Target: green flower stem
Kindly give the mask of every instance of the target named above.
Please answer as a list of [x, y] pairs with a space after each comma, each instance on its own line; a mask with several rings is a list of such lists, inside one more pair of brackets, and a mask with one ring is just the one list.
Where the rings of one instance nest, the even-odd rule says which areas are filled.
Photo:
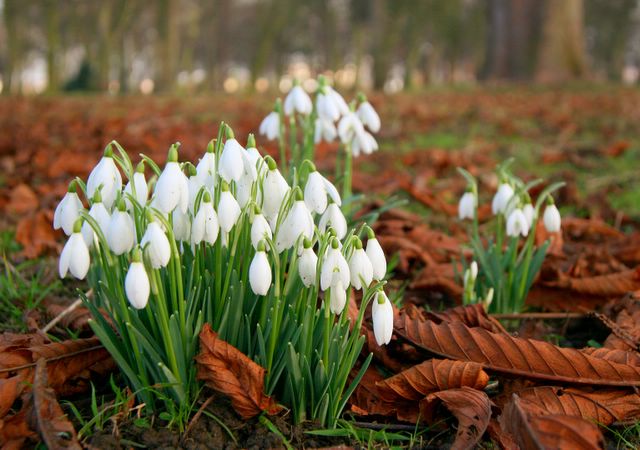
[[329, 369], [329, 356], [330, 340], [332, 320], [332, 315], [330, 309], [330, 301], [331, 297], [333, 288], [331, 288], [325, 292], [324, 307], [324, 332], [323, 336], [324, 340], [323, 353], [323, 362], [325, 367]]
[[[352, 163], [353, 157], [350, 144], [345, 144], [345, 162], [343, 182], [343, 192], [342, 197], [344, 201], [350, 198], [352, 194]], [[348, 215], [350, 211], [350, 205], [348, 204], [343, 207], [345, 215]]]
[[517, 303], [517, 309], [513, 312], [520, 312], [525, 303], [524, 299], [528, 275], [530, 267], [533, 251], [535, 235], [535, 228], [537, 224], [537, 220], [535, 220], [532, 225], [532, 229], [525, 243], [525, 247], [522, 251], [524, 255], [524, 261], [523, 259], [524, 269], [522, 272], [518, 294], [516, 298]]
[[286, 134], [285, 117], [283, 111], [279, 109], [279, 131], [278, 136], [280, 165], [283, 171], [283, 176], [287, 177], [288, 175], [287, 165], [286, 148]]

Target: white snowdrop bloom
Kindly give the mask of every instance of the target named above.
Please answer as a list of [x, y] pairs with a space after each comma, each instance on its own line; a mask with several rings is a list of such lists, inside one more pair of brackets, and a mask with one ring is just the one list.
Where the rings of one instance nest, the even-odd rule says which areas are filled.
[[352, 143], [358, 134], [364, 134], [365, 132], [364, 127], [360, 119], [355, 113], [351, 111], [344, 115], [338, 124], [338, 135], [343, 144]]
[[186, 212], [188, 207], [189, 195], [188, 181], [186, 175], [183, 173], [177, 160], [177, 151], [174, 146], [169, 152], [168, 161], [165, 166], [157, 181], [154, 192], [153, 204], [156, 208], [165, 213], [171, 213], [176, 207], [180, 208], [182, 212]]
[[325, 93], [331, 100], [336, 106], [341, 115], [347, 115], [350, 111], [349, 106], [340, 93], [339, 93], [334, 89], [330, 86], [325, 86]]
[[147, 272], [142, 261], [140, 250], [136, 249], [133, 258], [126, 275], [125, 280], [125, 292], [130, 304], [136, 309], [142, 309], [147, 305], [150, 292], [150, 284]]
[[373, 279], [373, 266], [366, 253], [362, 247], [362, 243], [358, 240], [349, 261], [349, 265], [351, 280], [351, 284], [355, 289], [359, 290], [370, 285]]
[[380, 129], [381, 124], [379, 115], [368, 101], [363, 101], [359, 106], [357, 110], [357, 114], [363, 124], [370, 129], [373, 133], [377, 133]]
[[393, 308], [389, 300], [384, 291], [380, 291], [376, 296], [375, 300], [372, 305], [372, 318], [375, 338], [378, 345], [380, 346], [390, 343], [393, 332], [393, 322], [394, 318], [393, 313]]
[[270, 167], [265, 177], [263, 184], [263, 193], [262, 210], [270, 225], [273, 231], [275, 229], [276, 223], [281, 205], [290, 188], [288, 184], [277, 168], [275, 168], [275, 161], [268, 157], [267, 160]]
[[374, 237], [370, 236], [367, 242], [366, 253], [370, 260], [372, 264], [373, 270], [373, 279], [379, 281], [385, 278], [387, 268], [387, 264], [383, 249], [380, 245], [378, 240]]
[[175, 209], [172, 214], [173, 232], [175, 240], [178, 241], [189, 242], [191, 233], [191, 223], [189, 213], [187, 212], [184, 213], [178, 209]]
[[106, 208], [110, 209], [113, 205], [119, 192], [122, 190], [122, 178], [112, 156], [111, 146], [109, 146], [101, 160], [92, 171], [89, 176], [87, 182], [87, 197], [92, 198], [96, 190], [100, 187], [103, 202]]
[[344, 289], [349, 287], [351, 275], [348, 263], [342, 254], [339, 248], [339, 244], [337, 239], [333, 239], [331, 246], [328, 248], [322, 265], [320, 277], [320, 286], [321, 290], [325, 291], [332, 286], [332, 284], [336, 282], [336, 276], [340, 280]]
[[69, 237], [73, 232], [74, 222], [79, 218], [79, 212], [83, 210], [83, 206], [76, 192], [76, 186], [74, 181], [69, 185], [69, 189], [61, 201], [57, 206], [54, 213], [54, 229], [58, 229], [62, 228], [65, 234]]
[[460, 199], [458, 206], [458, 216], [460, 220], [469, 219], [473, 219], [475, 215], [477, 204], [476, 195], [472, 192], [465, 192]]
[[211, 192], [211, 190], [205, 187], [205, 185], [200, 177], [196, 175], [193, 175], [188, 178], [187, 184], [188, 188], [188, 211], [193, 214], [195, 209], [195, 203], [198, 195], [202, 188], [204, 188]]
[[239, 144], [237, 140], [232, 137], [226, 140], [219, 162], [218, 172], [222, 179], [229, 183], [232, 181], [238, 182], [242, 176], [244, 164], [243, 163], [242, 153], [246, 150]]
[[243, 172], [241, 177], [237, 184], [237, 188], [236, 193], [238, 203], [243, 209], [251, 199], [253, 184], [258, 179], [257, 166], [258, 161], [255, 157], [255, 153], [251, 153], [247, 150], [241, 153], [243, 161]]
[[504, 213], [507, 207], [509, 202], [514, 194], [514, 190], [510, 185], [506, 183], [500, 184], [496, 193], [493, 198], [492, 203], [492, 213], [495, 215], [499, 213]]
[[[148, 186], [143, 172], [135, 171], [131, 180], [127, 183], [125, 187], [124, 192], [134, 197], [138, 204], [144, 207], [146, 204], [148, 196]], [[129, 198], [125, 195], [125, 200], [127, 207], [129, 211], [133, 210], [133, 206]], [[134, 189], [135, 187], [135, 194], [133, 193]]]
[[[110, 215], [104, 205], [101, 201], [94, 201], [89, 211], [89, 214], [98, 224], [103, 233], [106, 233], [110, 220]], [[95, 234], [93, 229], [89, 223], [85, 221], [82, 226], [81, 232], [86, 244], [89, 248], [93, 245]]]
[[294, 246], [296, 242], [301, 235], [307, 238], [312, 238], [314, 229], [314, 224], [313, 219], [304, 201], [300, 199], [294, 202], [277, 231], [275, 243], [275, 250], [280, 253]]
[[331, 312], [335, 314], [339, 314], [343, 311], [346, 304], [347, 297], [346, 293], [346, 289], [343, 284], [341, 278], [338, 274], [334, 274], [336, 279], [335, 283], [331, 284], [329, 293], [330, 297], [330, 308]]
[[61, 278], [65, 277], [68, 271], [77, 279], [84, 279], [89, 270], [90, 260], [89, 251], [81, 233], [81, 224], [78, 220], [74, 225], [73, 232], [65, 245], [60, 256], [59, 263], [59, 274]]
[[239, 204], [228, 189], [228, 186], [224, 186], [220, 196], [217, 210], [219, 223], [221, 230], [225, 233], [229, 233], [235, 225], [240, 217], [241, 211]]
[[316, 213], [321, 214], [326, 210], [328, 201], [327, 200], [327, 194], [339, 207], [341, 204], [341, 199], [339, 193], [333, 184], [318, 172], [314, 170], [309, 174], [304, 192], [304, 199], [309, 210]]
[[543, 217], [544, 226], [548, 232], [556, 232], [560, 231], [561, 227], [561, 217], [559, 211], [555, 205], [556, 204], [549, 204], [545, 209]]
[[526, 203], [522, 209], [524, 215], [527, 220], [528, 226], [530, 230], [533, 226], [533, 222], [535, 218], [535, 210], [532, 204], [530, 203]]
[[272, 237], [272, 232], [270, 227], [265, 217], [261, 214], [256, 214], [253, 220], [250, 233], [251, 237], [251, 241], [254, 248], [257, 249], [260, 242], [266, 238], [271, 239]]
[[120, 255], [130, 251], [133, 247], [135, 239], [135, 227], [132, 217], [126, 212], [124, 203], [122, 200], [111, 216], [107, 229], [106, 239], [110, 249], [117, 255]]
[[252, 166], [256, 168], [257, 174], [262, 180], [267, 170], [267, 165], [259, 151], [254, 147], [248, 147], [246, 151], [247, 151], [247, 156], [252, 163]]
[[284, 102], [284, 111], [285, 115], [289, 116], [296, 112], [305, 115], [310, 114], [313, 108], [312, 102], [309, 96], [300, 85], [295, 85], [288, 94]]
[[334, 203], [330, 203], [321, 217], [319, 221], [318, 228], [320, 232], [324, 232], [329, 227], [333, 228], [336, 233], [336, 237], [341, 240], [346, 236], [348, 229], [347, 223], [342, 211], [338, 205]]
[[472, 261], [472, 262], [470, 265], [470, 270], [471, 276], [473, 280], [476, 280], [478, 273], [478, 265], [476, 261]]
[[377, 142], [371, 133], [363, 130], [355, 133], [354, 138], [351, 143], [351, 149], [353, 156], [358, 157], [362, 153], [367, 155], [377, 151], [379, 147]]
[[262, 245], [255, 255], [249, 267], [249, 280], [252, 291], [257, 295], [263, 296], [267, 294], [271, 285], [272, 277], [271, 267], [264, 249]]
[[529, 224], [526, 217], [523, 212], [520, 208], [516, 208], [516, 209], [512, 211], [507, 220], [506, 227], [506, 232], [508, 236], [516, 237], [520, 235], [524, 237], [528, 236], [529, 228]]
[[141, 240], [140, 245], [143, 248], [147, 254], [152, 267], [158, 269], [162, 267], [166, 267], [169, 262], [171, 254], [171, 250], [169, 240], [158, 222], [153, 221], [147, 225], [147, 228]]
[[316, 277], [318, 258], [317, 256], [311, 247], [305, 247], [298, 261], [298, 269], [299, 275], [305, 287], [315, 286], [316, 281]]
[[332, 124], [337, 121], [340, 117], [341, 113], [339, 107], [334, 98], [325, 88], [321, 89], [316, 98], [316, 108], [319, 119]]
[[191, 232], [191, 240], [192, 244], [199, 244], [204, 241], [212, 245], [216, 242], [220, 228], [217, 214], [213, 207], [210, 195], [207, 191], [203, 197], [203, 201], [200, 206], [200, 208], [193, 221]]
[[334, 123], [322, 118], [315, 119], [314, 143], [317, 144], [321, 142], [321, 141], [330, 142], [334, 141], [337, 135], [337, 131], [336, 127]]
[[[196, 167], [197, 176], [200, 181], [202, 185], [206, 186], [209, 190], [213, 190], [215, 185], [216, 164], [215, 157], [215, 153], [208, 150], [200, 160]], [[212, 151], [212, 145], [211, 148]]]
[[272, 111], [264, 118], [259, 127], [259, 133], [264, 136], [269, 140], [275, 140], [279, 136], [280, 128], [280, 116], [278, 112]]

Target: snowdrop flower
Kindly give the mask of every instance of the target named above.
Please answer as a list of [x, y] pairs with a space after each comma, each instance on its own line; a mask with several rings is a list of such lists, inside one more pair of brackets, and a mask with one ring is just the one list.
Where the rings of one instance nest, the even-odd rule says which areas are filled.
[[330, 295], [330, 308], [331, 312], [335, 314], [339, 314], [343, 311], [346, 304], [347, 297], [346, 294], [346, 289], [343, 284], [341, 278], [339, 274], [334, 273], [335, 282], [331, 284], [329, 293]]
[[252, 291], [257, 295], [263, 296], [267, 294], [271, 284], [272, 278], [271, 268], [265, 250], [265, 244], [262, 240], [249, 267], [249, 280]]
[[290, 188], [288, 184], [277, 168], [275, 161], [269, 155], [265, 159], [267, 163], [268, 170], [263, 183], [263, 195], [262, 210], [270, 225], [273, 231], [275, 228], [278, 215], [282, 203]]
[[356, 133], [351, 143], [351, 149], [353, 156], [357, 157], [362, 153], [367, 155], [372, 153], [378, 150], [379, 148], [378, 144], [374, 137], [368, 132], [364, 130]]
[[264, 118], [259, 127], [259, 133], [264, 136], [269, 140], [274, 140], [279, 137], [280, 131], [280, 101], [278, 100], [274, 109], [275, 110], [271, 112]]
[[312, 238], [314, 229], [314, 224], [313, 219], [305, 203], [302, 199], [302, 194], [298, 188], [295, 189], [295, 200], [284, 220], [282, 222], [276, 234], [275, 249], [279, 253], [294, 246], [296, 242], [301, 235], [307, 238]]
[[242, 154], [245, 150], [243, 148], [234, 137], [233, 133], [229, 127], [227, 127], [227, 132], [228, 138], [226, 141], [221, 154], [219, 162], [218, 172], [222, 179], [229, 183], [233, 181], [239, 182], [243, 172], [243, 163]]
[[167, 162], [164, 169], [157, 180], [154, 193], [153, 205], [163, 212], [169, 214], [178, 206], [182, 212], [186, 212], [188, 207], [189, 193], [188, 182], [187, 178], [182, 171], [178, 162], [177, 144], [174, 144], [169, 151]]
[[205, 192], [200, 208], [193, 221], [192, 227], [191, 238], [192, 244], [199, 244], [204, 241], [212, 245], [216, 242], [220, 229], [218, 217], [213, 207], [210, 192]]
[[73, 232], [74, 222], [79, 218], [79, 212], [84, 208], [77, 194], [76, 182], [72, 181], [69, 185], [67, 192], [59, 204], [58, 204], [54, 213], [54, 229], [58, 229], [62, 228], [65, 234], [69, 237]]
[[105, 151], [103, 157], [90, 174], [87, 183], [87, 196], [92, 198], [97, 188], [101, 187], [101, 192], [104, 204], [106, 208], [110, 209], [116, 199], [117, 194], [122, 190], [122, 178], [113, 158], [113, 152], [110, 144]]
[[530, 202], [527, 202], [522, 209], [524, 215], [527, 220], [527, 223], [530, 230], [532, 228], [535, 217], [535, 210], [533, 206]]
[[173, 231], [174, 237], [176, 241], [181, 241], [186, 242], [190, 241], [191, 227], [191, 223], [190, 218], [188, 212], [184, 213], [178, 209], [174, 209], [172, 215]]
[[343, 144], [352, 143], [358, 134], [364, 134], [365, 132], [364, 127], [359, 117], [355, 113], [350, 111], [345, 115], [343, 116], [338, 125], [338, 135]]
[[472, 219], [474, 218], [477, 205], [476, 195], [472, 192], [469, 191], [464, 193], [459, 202], [458, 209], [458, 215], [460, 220], [468, 219]]
[[366, 253], [359, 238], [354, 237], [355, 243], [353, 252], [349, 260], [349, 264], [351, 284], [356, 290], [359, 290], [370, 285], [373, 279], [373, 266]]
[[137, 247], [133, 254], [133, 258], [126, 275], [125, 280], [125, 292], [130, 304], [136, 309], [142, 309], [147, 305], [150, 292], [150, 282], [142, 260], [142, 256], [140, 251]]
[[322, 118], [318, 118], [315, 122], [314, 143], [317, 144], [323, 141], [328, 142], [332, 142], [336, 138], [337, 134], [337, 130], [335, 124], [332, 122]]
[[365, 96], [362, 94], [358, 97], [361, 102], [358, 108], [356, 113], [360, 119], [363, 124], [369, 128], [372, 132], [377, 133], [380, 129], [381, 124], [379, 116], [371, 104], [367, 100]]
[[336, 203], [330, 203], [321, 217], [317, 228], [323, 233], [330, 226], [336, 233], [336, 237], [341, 240], [347, 235], [347, 222], [341, 210]]
[[338, 120], [341, 114], [339, 106], [334, 97], [327, 89], [326, 87], [321, 87], [316, 98], [316, 108], [319, 119], [332, 124]]
[[60, 255], [59, 264], [59, 274], [61, 278], [65, 277], [69, 270], [75, 278], [83, 280], [88, 272], [90, 261], [89, 251], [81, 233], [82, 223], [82, 219], [77, 219], [73, 226], [72, 232]]
[[[148, 196], [148, 186], [144, 174], [144, 163], [140, 162], [137, 166], [132, 178], [125, 186], [124, 192], [134, 197], [140, 206], [145, 206]], [[125, 196], [125, 202], [129, 211], [133, 210], [133, 206], [127, 196]]]
[[372, 318], [375, 338], [378, 345], [380, 346], [390, 343], [393, 332], [393, 321], [394, 319], [392, 306], [386, 294], [381, 289], [377, 294], [372, 306]]
[[284, 105], [284, 111], [285, 115], [289, 116], [296, 112], [305, 115], [310, 114], [313, 108], [312, 102], [309, 96], [300, 85], [297, 82], [285, 98]]
[[548, 232], [556, 232], [560, 231], [561, 227], [561, 217], [559, 211], [554, 203], [550, 203], [545, 209], [543, 217], [544, 226]]
[[500, 184], [498, 189], [492, 200], [492, 212], [495, 216], [499, 213], [504, 213], [507, 207], [509, 202], [514, 194], [514, 190], [510, 185], [506, 183]]
[[309, 174], [304, 192], [304, 200], [309, 210], [316, 213], [321, 214], [327, 209], [327, 194], [339, 207], [341, 204], [341, 200], [340, 195], [334, 185], [317, 171], [316, 172], [315, 168], [311, 162], [312, 170]]
[[478, 266], [476, 261], [472, 261], [472, 262], [465, 272], [463, 281], [465, 290], [469, 287], [473, 287], [478, 274]]
[[298, 262], [298, 269], [299, 275], [305, 287], [315, 286], [316, 282], [316, 277], [318, 258], [313, 250], [310, 239], [304, 239], [303, 250]]
[[337, 238], [333, 238], [331, 244], [327, 250], [321, 269], [320, 280], [320, 287], [322, 291], [325, 291], [340, 281], [343, 289], [348, 289], [350, 282], [350, 271], [348, 263], [342, 254], [339, 247], [339, 242]]
[[122, 198], [118, 203], [117, 208], [113, 213], [109, 222], [106, 236], [109, 247], [115, 255], [120, 255], [130, 251], [133, 248], [135, 239], [135, 226], [133, 220], [126, 210], [126, 204]]
[[472, 261], [471, 266], [470, 264], [471, 276], [474, 281], [477, 277], [478, 273], [478, 265], [476, 261]]
[[221, 230], [225, 233], [229, 233], [240, 217], [241, 211], [238, 203], [229, 190], [229, 186], [225, 183], [223, 183], [217, 210], [218, 212], [219, 223]]
[[195, 210], [195, 205], [198, 195], [203, 188], [211, 192], [213, 189], [206, 188], [202, 178], [197, 174], [197, 169], [190, 163], [186, 163], [188, 174], [189, 172], [189, 177], [187, 181], [188, 191], [188, 211], [193, 214]]
[[[243, 171], [240, 179], [237, 183], [237, 188], [236, 193], [238, 202], [241, 207], [244, 208], [252, 197], [253, 184], [258, 178], [257, 166], [261, 160], [261, 156], [255, 147], [255, 137], [250, 133], [247, 144], [248, 149], [241, 152], [243, 164]], [[249, 149], [253, 149], [254, 151], [249, 152]]]
[[340, 93], [339, 93], [330, 86], [327, 85], [324, 90], [326, 94], [336, 106], [341, 115], [345, 115], [349, 113], [350, 110], [348, 105]]
[[[94, 195], [93, 203], [89, 211], [89, 214], [98, 224], [103, 233], [105, 233], [108, 227], [110, 220], [110, 215], [102, 202], [99, 189]], [[93, 229], [89, 223], [85, 221], [82, 226], [81, 232], [86, 244], [89, 248], [93, 245], [95, 233]]]
[[512, 211], [507, 220], [506, 228], [506, 232], [508, 236], [517, 237], [521, 234], [524, 238], [528, 235], [529, 229], [529, 224], [526, 217], [523, 212], [521, 208], [517, 208]]
[[140, 243], [140, 246], [145, 249], [152, 267], [157, 270], [162, 267], [166, 267], [169, 262], [171, 254], [171, 250], [168, 238], [157, 221], [150, 221]]
[[[260, 242], [266, 238], [271, 239], [272, 235], [271, 229], [267, 221], [263, 215], [259, 213], [256, 213], [253, 220], [250, 233], [251, 237], [251, 241], [254, 248], [257, 249]], [[266, 244], [264, 245], [268, 248]]]
[[373, 279], [379, 281], [385, 278], [387, 268], [387, 264], [384, 252], [381, 247], [372, 230], [369, 227], [368, 232], [368, 239], [366, 249], [366, 253], [372, 263], [373, 271]]
[[211, 190], [213, 190], [215, 183], [216, 165], [213, 141], [208, 144], [206, 153], [204, 155], [200, 160], [196, 168], [197, 177], [203, 185], [207, 187]]

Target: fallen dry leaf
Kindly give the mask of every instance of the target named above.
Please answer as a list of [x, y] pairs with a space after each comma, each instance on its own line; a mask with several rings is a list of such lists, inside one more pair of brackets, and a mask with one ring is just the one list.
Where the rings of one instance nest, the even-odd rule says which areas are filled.
[[458, 427], [455, 440], [450, 449], [459, 450], [472, 449], [479, 442], [488, 426], [492, 413], [491, 409], [494, 405], [484, 391], [466, 387], [441, 391], [430, 394], [421, 403], [421, 413], [426, 417], [428, 421], [432, 423], [437, 405], [442, 404], [458, 419]]
[[23, 215], [37, 210], [39, 205], [38, 198], [32, 189], [24, 183], [20, 183], [11, 190], [9, 203], [5, 206], [8, 212], [19, 215]]
[[600, 348], [588, 347], [581, 350], [582, 352], [589, 355], [617, 363], [630, 365], [640, 367], [640, 353], [633, 351], [629, 351], [613, 348], [602, 347]]
[[78, 441], [75, 429], [62, 410], [56, 399], [55, 391], [47, 384], [47, 364], [44, 358], [37, 360], [32, 392], [32, 396], [33, 402], [31, 414], [28, 418], [31, 428], [36, 430], [47, 447], [51, 449], [60, 449], [64, 448], [74, 450], [83, 448]]
[[446, 322], [459, 322], [464, 324], [469, 327], [476, 327], [483, 328], [489, 331], [497, 333], [507, 333], [498, 320], [488, 315], [482, 304], [475, 304], [465, 305], [447, 309], [442, 311], [431, 311], [425, 312], [425, 318], [433, 321], [437, 323]]
[[238, 414], [244, 418], [250, 418], [264, 411], [274, 414], [281, 410], [273, 398], [267, 397], [264, 393], [264, 381], [265, 369], [254, 362], [236, 348], [218, 338], [217, 333], [206, 323], [200, 334], [201, 351], [196, 358], [198, 365], [197, 379], [204, 380], [209, 387], [230, 397], [232, 405]]
[[389, 378], [376, 383], [380, 397], [386, 401], [392, 402], [399, 400], [419, 401], [430, 393], [467, 386], [476, 389], [485, 389], [490, 377], [482, 370], [482, 366], [476, 363], [447, 360], [430, 359], [425, 361]]
[[581, 294], [594, 295], [602, 297], [619, 297], [631, 292], [640, 290], [640, 267], [636, 269], [615, 273], [590, 277], [578, 278], [571, 277], [559, 272], [557, 281], [549, 282], [545, 283], [546, 286], [571, 290]]
[[443, 323], [438, 324], [432, 321], [424, 321], [413, 319], [402, 312], [394, 328], [398, 334], [423, 349], [449, 359], [478, 362], [485, 370], [503, 374], [516, 375], [534, 379], [581, 384], [623, 386], [640, 386], [640, 368], [612, 362], [591, 356], [571, 348], [562, 348], [546, 342], [513, 337], [503, 333], [493, 333], [482, 328], [471, 328], [459, 322]]
[[53, 220], [53, 214], [48, 211], [38, 211], [33, 214], [23, 217], [16, 226], [16, 233], [15, 240], [23, 247], [22, 254], [27, 258], [34, 258], [49, 250], [58, 251], [59, 245], [56, 238], [62, 234], [54, 231], [52, 226]]
[[537, 449], [580, 449], [591, 450], [603, 448], [603, 437], [597, 425], [587, 420], [578, 417], [559, 414], [549, 415], [538, 415], [525, 410], [517, 394], [513, 394], [511, 400], [507, 403], [499, 420], [502, 430], [510, 434], [522, 450]]

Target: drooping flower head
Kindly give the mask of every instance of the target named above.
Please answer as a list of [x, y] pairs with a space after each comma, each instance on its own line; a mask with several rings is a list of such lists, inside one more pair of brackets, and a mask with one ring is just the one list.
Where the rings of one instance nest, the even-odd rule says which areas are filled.
[[154, 207], [165, 213], [170, 213], [178, 206], [182, 212], [186, 212], [188, 207], [189, 194], [188, 181], [186, 176], [182, 171], [178, 162], [178, 143], [171, 146], [168, 155], [167, 162], [164, 169], [157, 180], [152, 203]]
[[77, 279], [84, 279], [89, 269], [90, 263], [89, 251], [81, 233], [82, 223], [82, 219], [77, 219], [73, 227], [72, 232], [60, 255], [59, 264], [59, 274], [61, 278], [65, 277], [68, 271]]
[[300, 85], [296, 79], [293, 87], [285, 99], [284, 104], [284, 111], [285, 115], [290, 116], [296, 112], [304, 115], [308, 115], [312, 112], [313, 106], [309, 96]]
[[349, 261], [349, 265], [351, 280], [351, 285], [358, 290], [368, 287], [373, 280], [373, 267], [371, 262], [364, 249], [361, 241], [358, 237], [354, 236], [354, 249]]
[[113, 158], [113, 153], [112, 146], [110, 143], [105, 150], [104, 155], [100, 161], [92, 171], [89, 176], [87, 183], [87, 196], [92, 197], [97, 189], [100, 188], [104, 205], [107, 209], [111, 208], [122, 188], [122, 178]]
[[258, 246], [257, 250], [250, 265], [249, 272], [249, 281], [252, 291], [257, 295], [265, 296], [268, 293], [272, 279], [272, 274], [270, 265], [265, 250], [265, 242], [261, 241]]
[[376, 295], [372, 307], [372, 318], [375, 338], [378, 345], [380, 346], [388, 344], [391, 340], [393, 332], [393, 308], [388, 298], [382, 289]]
[[130, 251], [133, 247], [135, 239], [135, 226], [132, 218], [127, 211], [124, 199], [121, 198], [117, 204], [117, 208], [111, 216], [107, 230], [106, 236], [109, 247], [115, 255], [121, 255]]
[[77, 187], [75, 179], [69, 185], [67, 192], [59, 204], [58, 204], [54, 213], [54, 229], [58, 229], [62, 228], [65, 234], [69, 236], [73, 233], [73, 229], [75, 222], [79, 217], [80, 210], [83, 210], [83, 206], [77, 194]]
[[131, 211], [134, 207], [128, 197], [128, 195], [133, 197], [141, 207], [145, 207], [148, 196], [148, 187], [144, 173], [144, 162], [141, 161], [137, 166], [132, 178], [126, 185], [124, 190], [125, 196], [125, 201], [127, 205], [127, 209]]
[[560, 213], [558, 209], [553, 202], [553, 200], [550, 200], [550, 203], [546, 206], [543, 217], [544, 226], [548, 232], [559, 232], [561, 228], [561, 217]]
[[136, 309], [143, 309], [147, 305], [150, 292], [150, 282], [142, 260], [142, 253], [139, 248], [135, 248], [133, 253], [132, 260], [125, 279], [125, 292], [130, 304]]

